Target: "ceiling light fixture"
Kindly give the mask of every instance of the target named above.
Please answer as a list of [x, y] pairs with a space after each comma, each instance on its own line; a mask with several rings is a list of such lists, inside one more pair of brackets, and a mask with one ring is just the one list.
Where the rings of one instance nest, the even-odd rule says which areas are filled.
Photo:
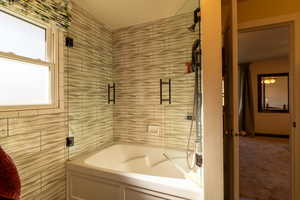
[[275, 84], [276, 83], [276, 79], [272, 78], [268, 79], [266, 79], [262, 81], [262, 83], [267, 85], [271, 84]]

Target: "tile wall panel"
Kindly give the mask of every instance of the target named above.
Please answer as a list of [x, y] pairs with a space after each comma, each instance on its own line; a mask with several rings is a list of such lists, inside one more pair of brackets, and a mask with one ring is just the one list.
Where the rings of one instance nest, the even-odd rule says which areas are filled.
[[[193, 75], [184, 73], [185, 63], [191, 60], [191, 45], [197, 37], [197, 33], [189, 33], [186, 28], [191, 25], [193, 18], [191, 13], [157, 21], [121, 29], [113, 33], [105, 26], [95, 20], [87, 13], [74, 3], [72, 10], [73, 21], [66, 34], [74, 39], [74, 48], [65, 48], [65, 71], [64, 76], [65, 88], [65, 112], [51, 114], [27, 116], [15, 115], [5, 116], [5, 113], [1, 113], [0, 126], [0, 144], [11, 156], [15, 161], [22, 180], [22, 200], [56, 200], [65, 199], [65, 161], [83, 153], [91, 151], [98, 147], [112, 143], [113, 141], [139, 143], [157, 145], [165, 145], [178, 148], [184, 148], [186, 144], [186, 138], [190, 121], [185, 120], [186, 114], [192, 110], [193, 81]], [[160, 77], [165, 80], [172, 78], [173, 105], [159, 105], [159, 81]], [[116, 94], [116, 105], [107, 105], [107, 83], [117, 83]], [[161, 127], [161, 132], [159, 136], [150, 136], [147, 132], [148, 125], [157, 125]], [[65, 148], [65, 137], [70, 134], [75, 137], [75, 146], [69, 149]]]
[[112, 83], [112, 32], [105, 26], [97, 22], [85, 11], [80, 8], [75, 4], [73, 4], [72, 13], [73, 20], [71, 26], [69, 27], [67, 35], [74, 39], [74, 48], [65, 48], [65, 78], [66, 110], [68, 110], [69, 131], [70, 135], [75, 136], [75, 146], [69, 149], [69, 159], [82, 153], [91, 151], [100, 146], [113, 142], [113, 105], [108, 105], [107, 100], [107, 84]]
[[[117, 102], [114, 108], [114, 141], [123, 142], [142, 143], [146, 144], [157, 145], [179, 148], [186, 148], [187, 138], [191, 121], [185, 119], [188, 113], [192, 112], [194, 80], [194, 74], [185, 74], [185, 63], [191, 61], [191, 51], [193, 42], [199, 37], [199, 32], [191, 33], [187, 28], [193, 23], [193, 12], [144, 24], [124, 28], [114, 31], [113, 36], [113, 56], [114, 80], [117, 84], [116, 97]], [[159, 79], [166, 81], [170, 78], [172, 79], [172, 105], [160, 105], [160, 95]], [[160, 136], [154, 136], [147, 134], [148, 126], [153, 125], [160, 126]], [[168, 87], [163, 87], [164, 98], [168, 98]]]
[[[96, 21], [87, 13], [75, 4], [73, 4], [72, 14], [73, 20], [68, 33], [65, 34], [74, 38], [74, 48], [70, 49], [65, 48], [65, 71], [64, 75], [65, 91], [65, 112], [53, 114], [39, 115], [33, 112], [31, 116], [22, 116], [22, 111], [15, 115], [5, 115], [5, 113], [1, 113], [0, 118], [0, 144], [5, 151], [14, 159], [21, 177], [22, 187], [22, 200], [62, 200], [66, 199], [65, 163], [69, 158], [94, 149], [113, 140], [113, 121], [112, 106], [107, 106], [107, 83], [112, 82], [112, 33], [104, 26]], [[65, 139], [68, 134], [68, 121], [70, 125], [71, 134], [75, 136], [76, 146], [68, 150], [65, 146]]]
[[22, 187], [22, 200], [33, 199], [53, 199], [51, 198], [42, 198], [44, 194], [45, 188], [51, 182], [55, 182], [63, 186], [61, 190], [54, 191], [55, 193], [63, 198], [65, 197], [64, 189], [65, 179], [64, 163], [66, 159], [65, 140], [66, 135], [65, 114], [63, 113], [56, 113], [58, 114], [41, 115], [13, 118], [6, 119], [7, 123], [7, 137], [0, 137], [0, 144], [5, 151], [14, 159], [21, 177]]

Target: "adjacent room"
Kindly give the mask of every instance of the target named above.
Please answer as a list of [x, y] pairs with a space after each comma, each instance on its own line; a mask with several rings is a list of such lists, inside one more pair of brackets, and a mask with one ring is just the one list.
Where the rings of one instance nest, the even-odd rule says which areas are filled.
[[291, 35], [289, 23], [286, 25], [282, 25], [242, 30], [239, 33], [239, 107], [239, 124], [241, 137], [239, 149], [240, 157], [240, 194], [242, 199], [246, 199], [265, 200], [270, 199], [277, 200], [290, 199], [291, 167], [290, 128], [290, 116], [291, 112], [290, 105], [290, 94], [293, 90], [290, 83], [291, 66], [290, 62], [291, 58], [290, 35]]

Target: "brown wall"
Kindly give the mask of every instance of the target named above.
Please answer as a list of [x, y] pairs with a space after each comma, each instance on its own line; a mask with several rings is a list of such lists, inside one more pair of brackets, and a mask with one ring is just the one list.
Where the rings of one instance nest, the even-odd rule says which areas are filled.
[[290, 115], [286, 113], [259, 113], [257, 105], [258, 104], [257, 79], [257, 75], [260, 74], [283, 73], [289, 72], [289, 61], [288, 57], [281, 57], [283, 58], [278, 58], [265, 60], [257, 62], [251, 63], [250, 68], [252, 80], [252, 88], [254, 104], [255, 124], [255, 132], [258, 133], [276, 134], [280, 134], [289, 135], [289, 121]]
[[260, 19], [265, 18], [274, 17], [282, 15], [286, 15], [294, 13], [300, 12], [300, 1], [298, 0], [284, 0], [286, 1], [278, 0], [262, 0], [264, 1], [258, 0], [240, 0], [242, 1], [238, 1], [238, 22], [240, 23], [248, 21]]

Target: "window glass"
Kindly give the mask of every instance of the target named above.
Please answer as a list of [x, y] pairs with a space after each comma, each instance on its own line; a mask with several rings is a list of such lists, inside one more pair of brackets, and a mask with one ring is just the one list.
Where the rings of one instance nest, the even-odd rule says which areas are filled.
[[39, 59], [45, 61], [46, 61], [46, 31], [45, 29], [13, 16], [6, 13], [0, 11], [0, 52], [13, 53], [17, 55], [35, 59]]
[[50, 73], [49, 67], [36, 65], [3, 58], [0, 58], [0, 106], [30, 105], [36, 105], [51, 104]]

